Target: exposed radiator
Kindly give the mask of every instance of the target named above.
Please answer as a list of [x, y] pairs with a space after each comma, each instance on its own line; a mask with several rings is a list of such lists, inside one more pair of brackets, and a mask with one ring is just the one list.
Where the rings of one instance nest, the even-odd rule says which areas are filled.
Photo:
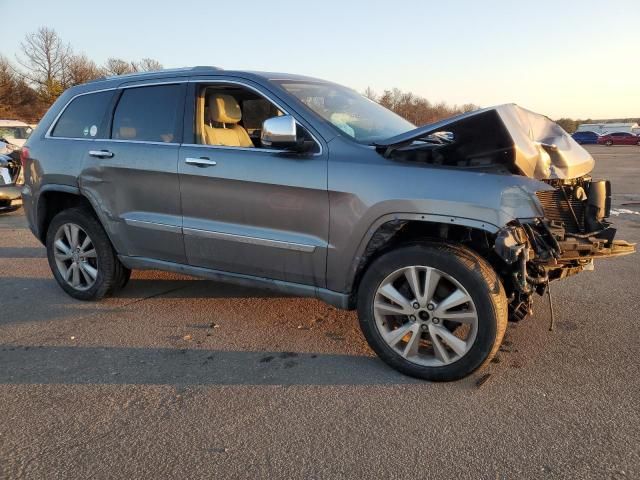
[[[567, 190], [566, 198], [561, 189], [556, 189], [552, 191], [541, 191], [536, 194], [542, 206], [547, 219], [563, 223], [566, 231], [572, 233], [578, 233], [584, 230], [584, 214], [585, 206], [584, 202], [573, 198], [571, 190]], [[577, 223], [566, 199], [568, 197], [578, 222]]]

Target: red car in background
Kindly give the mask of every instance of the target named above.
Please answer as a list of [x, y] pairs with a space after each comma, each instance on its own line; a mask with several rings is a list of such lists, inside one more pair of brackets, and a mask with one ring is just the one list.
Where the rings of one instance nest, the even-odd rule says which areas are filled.
[[603, 145], [611, 146], [612, 145], [640, 145], [640, 136], [627, 132], [614, 132], [609, 134], [603, 135], [599, 137], [597, 143]]

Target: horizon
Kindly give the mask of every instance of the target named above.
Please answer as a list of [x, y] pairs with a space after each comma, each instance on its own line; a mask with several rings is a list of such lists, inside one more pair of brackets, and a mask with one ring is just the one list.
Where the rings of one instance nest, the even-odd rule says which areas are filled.
[[[72, 0], [57, 8], [42, 0], [29, 2], [29, 15], [19, 15], [3, 26], [3, 42], [0, 53], [14, 63], [23, 37], [41, 26], [52, 28], [79, 53], [83, 53], [100, 65], [111, 56], [133, 61], [145, 57], [156, 59], [166, 68], [213, 64], [225, 69], [276, 71], [303, 74], [340, 83], [363, 93], [368, 86], [378, 94], [395, 88], [450, 105], [475, 104], [483, 107], [512, 102], [555, 119], [640, 119], [640, 65], [630, 59], [640, 12], [631, 0], [617, 1], [616, 10], [626, 15], [604, 16], [595, 1], [581, 2], [578, 7], [540, 0], [524, 17], [521, 6], [496, 1], [492, 10], [467, 0], [435, 8], [423, 2], [403, 1], [394, 9], [407, 17], [397, 21], [390, 15], [387, 2], [374, 1], [359, 5], [345, 5], [332, 0], [300, 10], [292, 0], [277, 2], [280, 8], [259, 9], [246, 2], [248, 15], [240, 16], [231, 4], [203, 8], [191, 0], [182, 1], [180, 11], [171, 11], [169, 2], [110, 2], [109, 8], [94, 6], [89, 10], [83, 2]], [[150, 6], [154, 12], [171, 12], [170, 18], [158, 20], [158, 13], [145, 21]], [[202, 15], [191, 14], [199, 7]]]

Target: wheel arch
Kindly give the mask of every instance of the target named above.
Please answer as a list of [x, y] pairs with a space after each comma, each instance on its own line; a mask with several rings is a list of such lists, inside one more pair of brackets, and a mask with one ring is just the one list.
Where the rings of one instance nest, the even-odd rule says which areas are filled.
[[392, 214], [381, 217], [368, 229], [367, 233], [360, 243], [355, 257], [348, 273], [347, 286], [351, 294], [350, 306], [354, 308], [360, 282], [365, 271], [374, 260], [385, 253], [402, 244], [419, 241], [440, 242], [450, 244], [454, 246], [461, 243], [482, 256], [482, 241], [486, 242], [498, 232], [499, 227], [488, 222], [461, 217], [429, 214], [407, 214]]
[[52, 220], [57, 214], [64, 210], [75, 207], [87, 207], [100, 222], [100, 219], [89, 199], [81, 193], [81, 191], [75, 186], [50, 184], [43, 186], [39, 194], [36, 205], [36, 218], [37, 238], [44, 244], [46, 240], [47, 231]]

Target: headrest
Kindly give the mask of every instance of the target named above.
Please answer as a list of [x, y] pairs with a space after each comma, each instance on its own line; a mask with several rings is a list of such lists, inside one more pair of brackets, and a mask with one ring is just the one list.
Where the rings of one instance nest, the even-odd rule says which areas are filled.
[[242, 117], [240, 106], [234, 97], [230, 95], [216, 93], [209, 96], [209, 105], [208, 109], [209, 117], [209, 121], [220, 123], [230, 123], [234, 124], [239, 122]]
[[136, 128], [132, 127], [121, 126], [119, 129], [119, 134], [118, 138], [123, 139], [135, 139], [137, 134]]

